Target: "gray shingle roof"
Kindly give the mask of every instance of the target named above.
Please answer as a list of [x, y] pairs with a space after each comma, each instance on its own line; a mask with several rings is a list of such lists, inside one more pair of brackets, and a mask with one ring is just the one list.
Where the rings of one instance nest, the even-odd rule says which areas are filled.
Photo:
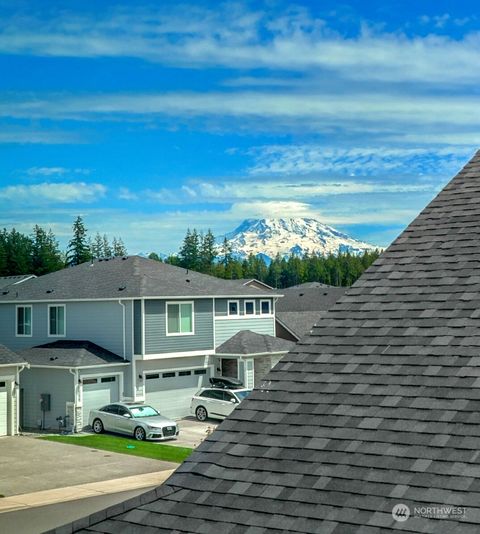
[[17, 354], [6, 347], [0, 344], [0, 365], [10, 365], [10, 364], [14, 365], [25, 364], [25, 360]]
[[324, 285], [302, 286], [293, 287], [280, 290], [284, 296], [276, 304], [276, 312], [313, 311], [327, 311], [334, 305], [337, 300], [343, 296], [347, 288], [343, 287], [323, 286]]
[[242, 330], [220, 345], [216, 350], [217, 354], [245, 355], [287, 352], [295, 346], [294, 342], [264, 334], [260, 334], [247, 330]]
[[277, 320], [300, 339], [309, 333], [310, 333], [314, 326], [325, 312], [313, 311], [304, 311], [282, 312], [276, 311], [276, 320]]
[[5, 276], [1, 276], [0, 279], [0, 289], [4, 289], [8, 286], [17, 284], [22, 283], [22, 282], [32, 278], [35, 278], [35, 275], [21, 275]]
[[[268, 374], [262, 388], [253, 392], [177, 470], [159, 491], [80, 522], [75, 528], [90, 532], [130, 532], [257, 533], [292, 532], [332, 534], [377, 534], [393, 531], [439, 534], [472, 534], [480, 531], [480, 151], [319, 322], [319, 326]], [[391, 517], [392, 506], [400, 502], [410, 506], [454, 505], [467, 507], [465, 518], [433, 519], [413, 517], [400, 524]]]
[[159, 296], [208, 296], [212, 295], [239, 296], [256, 296], [267, 295], [272, 296], [280, 294], [266, 288], [260, 289], [249, 286], [244, 286], [236, 281], [223, 280], [215, 277], [186, 270], [182, 268], [137, 256], [106, 260], [97, 260], [41, 276], [18, 285], [9, 287], [8, 295], [0, 291], [0, 301], [16, 301], [132, 298]]
[[111, 364], [127, 365], [128, 363], [121, 357], [95, 344], [88, 341], [64, 340], [58, 340], [54, 342], [22, 350], [18, 352], [23, 358], [33, 366], [39, 365], [72, 367], [99, 366]]

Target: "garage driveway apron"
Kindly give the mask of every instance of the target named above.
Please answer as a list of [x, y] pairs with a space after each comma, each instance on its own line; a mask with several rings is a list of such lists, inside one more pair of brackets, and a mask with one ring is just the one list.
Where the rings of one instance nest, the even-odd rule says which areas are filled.
[[94, 450], [89, 448], [46, 441], [24, 436], [0, 437], [0, 494], [6, 497], [16, 495], [95, 482], [172, 469], [176, 469], [178, 464], [98, 450]]

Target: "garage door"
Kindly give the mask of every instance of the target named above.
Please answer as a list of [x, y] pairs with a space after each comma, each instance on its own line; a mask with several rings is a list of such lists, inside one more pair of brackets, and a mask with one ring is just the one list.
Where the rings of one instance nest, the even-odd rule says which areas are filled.
[[147, 373], [145, 377], [146, 399], [146, 403], [152, 405], [163, 415], [170, 418], [177, 419], [190, 415], [190, 405], [193, 395], [202, 387], [208, 385], [210, 369], [190, 369], [192, 370], [174, 371], [167, 371], [151, 373]]
[[105, 405], [119, 400], [119, 389], [118, 376], [107, 376], [105, 377], [83, 379], [83, 426], [88, 425], [88, 419], [90, 410], [100, 408]]
[[8, 406], [7, 408], [8, 403], [6, 385], [6, 383], [2, 381], [0, 384], [0, 436], [7, 435], [7, 431], [8, 427], [7, 422]]

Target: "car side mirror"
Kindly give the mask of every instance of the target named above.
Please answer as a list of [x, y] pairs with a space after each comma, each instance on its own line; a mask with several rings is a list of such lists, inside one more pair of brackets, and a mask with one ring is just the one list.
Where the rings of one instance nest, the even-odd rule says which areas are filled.
[[127, 413], [126, 413], [122, 415], [126, 418], [130, 418], [132, 417], [131, 414]]
[[230, 401], [230, 402], [235, 403], [237, 402], [233, 397]]

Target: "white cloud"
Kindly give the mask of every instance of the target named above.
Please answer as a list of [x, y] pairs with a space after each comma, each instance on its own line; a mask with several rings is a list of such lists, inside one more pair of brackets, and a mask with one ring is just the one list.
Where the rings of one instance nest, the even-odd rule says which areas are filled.
[[[399, 33], [390, 33], [372, 29], [364, 21], [360, 26], [357, 34], [347, 38], [329, 28], [323, 20], [314, 18], [307, 10], [289, 8], [283, 12], [252, 10], [241, 4], [219, 3], [213, 8], [201, 8], [194, 4], [175, 10], [167, 5], [150, 9], [122, 7], [104, 12], [100, 10], [88, 17], [59, 12], [50, 15], [48, 19], [25, 15], [19, 15], [3, 21], [3, 29], [0, 33], [0, 51], [11, 54], [28, 54], [46, 56], [99, 57], [136, 57], [151, 61], [186, 67], [221, 66], [233, 68], [260, 68], [310, 72], [321, 70], [336, 74], [345, 79], [364, 80], [460, 83], [478, 84], [480, 76], [480, 38], [478, 33], [472, 33], [456, 39], [436, 34], [412, 37]], [[422, 21], [440, 29], [451, 20], [448, 14]]]
[[31, 167], [25, 172], [30, 176], [45, 176], [49, 177], [57, 175], [76, 174], [87, 175], [91, 173], [90, 169], [79, 168], [75, 168], [71, 169], [63, 167]]
[[101, 184], [80, 182], [64, 183], [46, 183], [30, 185], [11, 185], [0, 189], [0, 201], [2, 200], [14, 203], [41, 204], [70, 203], [91, 203], [95, 202], [104, 196], [106, 192], [106, 187]]
[[138, 200], [139, 197], [138, 197], [137, 193], [132, 192], [129, 188], [123, 187], [121, 187], [118, 192], [118, 198], [122, 200], [133, 201]]

